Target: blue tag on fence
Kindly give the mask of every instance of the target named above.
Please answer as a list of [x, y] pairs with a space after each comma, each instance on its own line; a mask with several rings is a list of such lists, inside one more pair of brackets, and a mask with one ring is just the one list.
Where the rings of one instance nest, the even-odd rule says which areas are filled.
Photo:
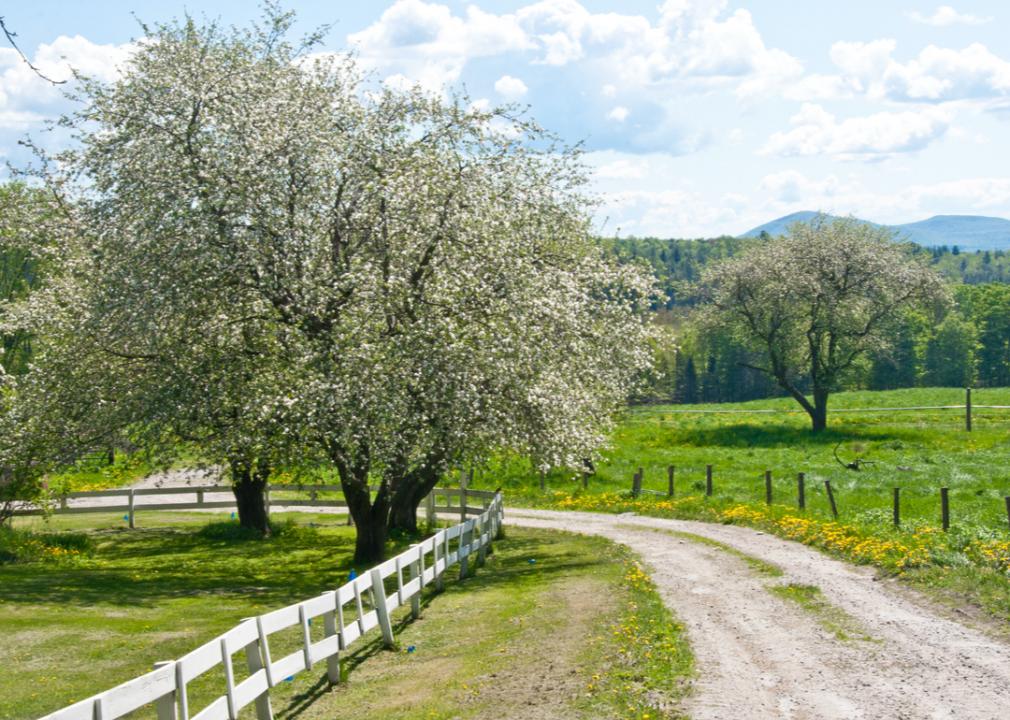
[[349, 574], [349, 580], [353, 580], [356, 579], [357, 575], [356, 570], [352, 568]]
[[129, 516], [128, 515], [124, 515], [123, 518], [124, 521], [128, 521], [129, 520]]

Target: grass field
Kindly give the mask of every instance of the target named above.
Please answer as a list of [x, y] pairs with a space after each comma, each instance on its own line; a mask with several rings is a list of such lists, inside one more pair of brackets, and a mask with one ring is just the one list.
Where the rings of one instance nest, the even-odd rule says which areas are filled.
[[[397, 650], [383, 651], [376, 640], [344, 658], [346, 682], [330, 690], [322, 666], [274, 689], [271, 700], [278, 718], [349, 718], [375, 715], [396, 719], [500, 717], [504, 709], [518, 716], [536, 704], [571, 717], [677, 718], [677, 701], [686, 690], [692, 662], [679, 625], [671, 618], [635, 559], [602, 540], [554, 533], [510, 529], [482, 570], [464, 582], [448, 581], [444, 594], [426, 596], [421, 620], [410, 624], [398, 613]], [[303, 514], [275, 517], [281, 531], [268, 541], [243, 539], [234, 522], [209, 522], [205, 514], [153, 513], [140, 530], [126, 530], [119, 516], [94, 515], [22, 520], [17, 527], [66, 552], [37, 554], [25, 561], [0, 564], [0, 668], [0, 719], [19, 720], [36, 717], [149, 670], [152, 662], [180, 656], [247, 617], [316, 595], [347, 580], [354, 534], [337, 516]], [[270, 641], [275, 655], [293, 649], [298, 639], [280, 634]], [[220, 683], [198, 682], [192, 688], [197, 702], [208, 699]]]
[[[629, 511], [755, 525], [826, 549], [840, 556], [917, 578], [926, 587], [954, 592], [954, 600], [969, 599], [999, 617], [1010, 620], [1010, 534], [1004, 497], [1010, 495], [1010, 410], [975, 409], [972, 433], [965, 432], [963, 410], [883, 411], [829, 414], [829, 430], [819, 435], [810, 434], [808, 418], [793, 401], [785, 398], [728, 405], [648, 406], [629, 409], [585, 490], [578, 475], [570, 471], [548, 473], [546, 493], [539, 490], [539, 479], [521, 462], [498, 461], [477, 475], [485, 485], [504, 485], [508, 502], [548, 507], [622, 512]], [[894, 391], [839, 393], [831, 398], [831, 408], [884, 408], [963, 404], [963, 389], [915, 389]], [[974, 391], [973, 405], [1010, 405], [1010, 388]], [[951, 531], [941, 533], [940, 487], [950, 488]], [[628, 496], [633, 473], [642, 467], [646, 494], [635, 501]], [[892, 526], [892, 488], [901, 487], [901, 528]], [[797, 510], [797, 473], [806, 475], [806, 511]], [[833, 520], [823, 481], [830, 480], [839, 511], [838, 522]], [[847, 462], [859, 457], [872, 462], [857, 472], [840, 466], [836, 454]], [[773, 473], [773, 506], [765, 506], [765, 470]], [[705, 466], [713, 465], [713, 496], [705, 499]], [[667, 466], [675, 466], [675, 498], [667, 498]]]

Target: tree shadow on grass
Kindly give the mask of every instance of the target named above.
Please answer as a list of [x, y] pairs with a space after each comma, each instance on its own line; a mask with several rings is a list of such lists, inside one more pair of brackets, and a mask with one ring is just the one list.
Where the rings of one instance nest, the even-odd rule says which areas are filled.
[[894, 440], [913, 441], [919, 439], [916, 432], [892, 428], [862, 427], [830, 427], [819, 433], [813, 433], [810, 429], [775, 423], [765, 423], [757, 424], [748, 422], [711, 428], [683, 429], [678, 431], [676, 440], [679, 444], [702, 447], [708, 446], [746, 448], [758, 447], [769, 448], [807, 446], [813, 447], [834, 446], [840, 442], [859, 441], [865, 442]]

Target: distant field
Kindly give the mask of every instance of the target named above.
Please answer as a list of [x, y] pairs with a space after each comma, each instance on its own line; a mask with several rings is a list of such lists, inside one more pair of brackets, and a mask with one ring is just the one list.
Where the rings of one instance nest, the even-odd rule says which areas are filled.
[[[796, 505], [796, 473], [806, 473], [808, 512], [817, 517], [831, 517], [823, 483], [830, 479], [843, 520], [890, 524], [892, 487], [902, 487], [902, 516], [909, 523], [940, 523], [939, 487], [949, 487], [954, 524], [1007, 528], [1004, 498], [1010, 491], [1010, 410], [973, 410], [973, 432], [965, 432], [963, 410], [850, 413], [829, 414], [829, 430], [817, 436], [810, 434], [808, 418], [794, 401], [785, 398], [735, 404], [713, 405], [646, 406], [629, 409], [589, 484], [588, 493], [628, 491], [636, 469], [644, 468], [644, 488], [666, 493], [668, 465], [674, 465], [677, 496], [703, 494], [706, 464], [714, 465], [714, 500], [723, 503], [764, 503], [764, 470], [772, 470], [775, 504]], [[955, 405], [964, 403], [963, 389], [927, 389], [839, 393], [831, 398], [831, 409]], [[538, 481], [522, 465], [503, 463], [487, 472], [488, 484], [502, 479], [509, 492], [536, 500]], [[1010, 405], [1010, 388], [974, 390], [973, 405]], [[548, 489], [579, 493], [580, 480], [572, 472], [554, 472], [547, 476]], [[836, 446], [839, 457], [847, 462], [859, 457], [872, 462], [857, 472], [843, 468], [834, 458]], [[723, 415], [711, 411], [737, 410]]]

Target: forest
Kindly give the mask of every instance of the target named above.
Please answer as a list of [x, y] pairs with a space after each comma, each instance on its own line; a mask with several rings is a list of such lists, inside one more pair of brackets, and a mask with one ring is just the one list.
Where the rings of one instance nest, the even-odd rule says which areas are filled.
[[[951, 284], [953, 303], [926, 311], [904, 312], [889, 325], [894, 342], [889, 352], [870, 355], [849, 373], [838, 390], [882, 390], [928, 386], [959, 387], [998, 387], [1010, 385], [1010, 257], [1003, 251], [961, 252], [956, 245], [929, 248], [907, 243], [908, 254], [938, 271]], [[676, 348], [656, 347], [656, 366], [635, 401], [640, 402], [734, 402], [780, 396], [783, 392], [774, 379], [751, 368], [762, 355], [731, 334], [698, 324], [696, 310], [703, 300], [700, 282], [705, 268], [767, 238], [739, 238], [726, 236], [710, 239], [621, 238], [600, 240], [623, 262], [647, 265], [656, 275], [663, 300], [655, 307], [657, 322], [671, 330]]]

